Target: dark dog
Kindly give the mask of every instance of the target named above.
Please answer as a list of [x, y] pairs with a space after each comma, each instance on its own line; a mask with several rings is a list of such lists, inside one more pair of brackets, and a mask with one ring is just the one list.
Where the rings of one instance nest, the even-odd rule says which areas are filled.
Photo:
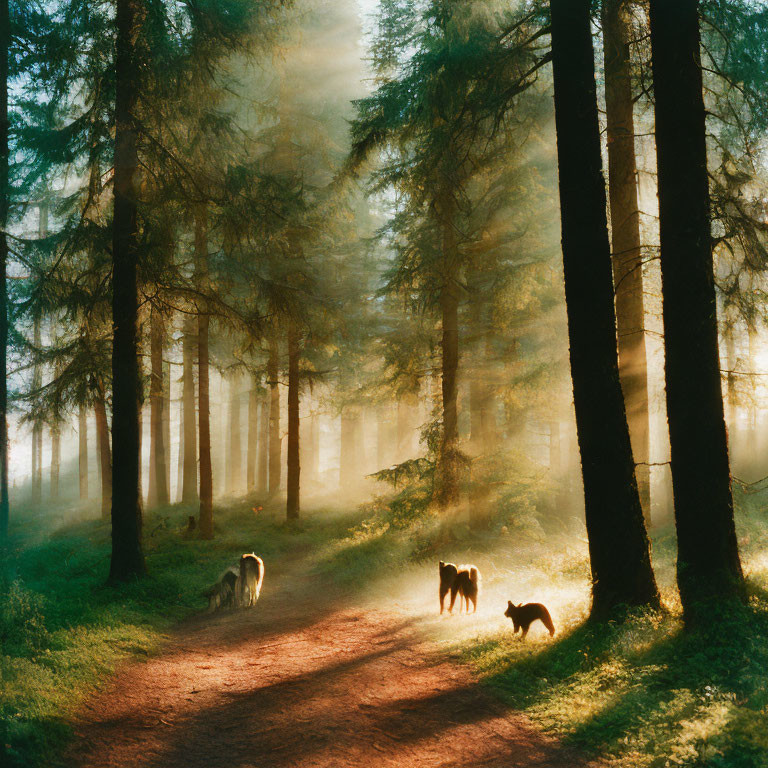
[[[255, 605], [259, 597], [264, 575], [264, 563], [259, 557], [252, 553], [250, 554], [243, 554], [240, 560], [240, 576], [241, 606], [248, 607]], [[249, 593], [246, 599], [246, 591]]]
[[520, 604], [516, 606], [509, 600], [508, 605], [504, 615], [512, 619], [515, 633], [522, 628], [522, 639], [524, 640], [529, 630], [531, 623], [536, 620], [541, 620], [549, 632], [552, 637], [555, 633], [555, 629], [550, 615], [547, 609], [543, 604], [537, 603]]
[[450, 590], [451, 595], [450, 604], [448, 610], [452, 613], [457, 593], [460, 597], [460, 611], [464, 606], [469, 613], [469, 601], [473, 603], [473, 612], [476, 612], [479, 591], [480, 575], [478, 569], [472, 565], [455, 566], [455, 564], [439, 561], [440, 585], [439, 589], [440, 607], [441, 615], [444, 609], [444, 599]]
[[207, 591], [208, 602], [208, 611], [211, 612], [221, 608], [230, 608], [234, 607], [237, 597], [239, 585], [239, 574], [237, 566], [232, 566], [224, 572], [217, 583]]

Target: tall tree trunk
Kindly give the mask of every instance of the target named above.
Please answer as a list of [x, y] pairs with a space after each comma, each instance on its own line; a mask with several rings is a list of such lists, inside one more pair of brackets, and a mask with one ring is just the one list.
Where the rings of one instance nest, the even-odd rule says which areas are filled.
[[99, 462], [101, 490], [101, 515], [105, 520], [109, 517], [112, 501], [112, 460], [110, 442], [110, 433], [107, 419], [106, 408], [103, 391], [100, 387], [94, 398], [94, 408], [96, 425], [97, 447]]
[[250, 493], [256, 489], [256, 479], [258, 448], [258, 421], [259, 399], [258, 392], [255, 385], [255, 382], [251, 381], [251, 388], [249, 392], [248, 409], [247, 463], [246, 480], [247, 489]]
[[649, 544], [643, 522], [619, 373], [610, 248], [607, 229], [605, 184], [603, 179], [590, 18], [590, 0], [551, 0], [553, 65], [564, 273], [574, 399], [585, 496], [585, 509], [592, 577], [592, 616], [600, 619], [612, 613], [619, 605], [659, 605], [659, 597], [650, 561]]
[[281, 453], [279, 384], [278, 380], [279, 368], [278, 346], [275, 327], [270, 343], [267, 370], [267, 375], [270, 394], [269, 433], [269, 494], [274, 495], [279, 491], [281, 479]]
[[256, 485], [258, 493], [263, 494], [267, 493], [268, 489], [269, 444], [270, 429], [269, 428], [269, 402], [265, 394], [260, 398], [259, 411], [259, 434], [257, 478]]
[[629, 45], [630, 35], [627, 0], [604, 0], [602, 17], [603, 25], [608, 162], [613, 265], [619, 357], [619, 370], [628, 422], [640, 498], [646, 522], [650, 523], [651, 500], [650, 495], [649, 437], [650, 431], [642, 265], [640, 241], [640, 227]]
[[61, 447], [61, 432], [59, 423], [55, 422], [51, 427], [50, 433], [51, 435], [51, 453], [50, 476], [50, 498], [57, 501], [59, 494], [60, 461]]
[[183, 471], [182, 500], [184, 504], [192, 504], [198, 501], [197, 440], [194, 375], [195, 337], [196, 330], [194, 318], [190, 316], [185, 322], [182, 343], [183, 369], [182, 396], [182, 406], [184, 430], [183, 435], [183, 454], [184, 458]]
[[165, 457], [166, 453], [164, 415], [165, 410], [163, 352], [164, 340], [164, 321], [160, 312], [153, 305], [150, 312], [150, 357], [151, 361], [150, 384], [150, 454], [148, 500], [148, 506], [153, 507], [169, 504]]
[[759, 344], [758, 331], [753, 322], [750, 322], [748, 327], [749, 387], [750, 394], [748, 412], [747, 454], [749, 458], [748, 469], [750, 481], [755, 482], [764, 476], [759, 447], [759, 429], [757, 401], [758, 393], [756, 384], [759, 371]]
[[[41, 423], [35, 421], [32, 433], [32, 500], [34, 504], [39, 504], [42, 499], [42, 456], [43, 428]], [[37, 315], [33, 321], [33, 343], [36, 351], [41, 348], [41, 318]], [[42, 367], [36, 362], [33, 369], [33, 390], [38, 391], [42, 385]]]
[[171, 494], [171, 419], [172, 371], [170, 361], [164, 363], [165, 370], [164, 379], [163, 404], [163, 421], [162, 425], [163, 431], [164, 461], [164, 466], [168, 499], [170, 504]]
[[175, 500], [183, 503], [184, 462], [184, 431], [185, 427], [184, 416], [183, 401], [180, 399], [179, 410], [179, 423], [178, 442], [176, 491]]
[[7, 373], [8, 321], [7, 276], [8, 245], [6, 232], [8, 228], [10, 187], [9, 168], [9, 142], [8, 89], [10, 50], [11, 46], [10, 31], [9, 6], [8, 0], [0, 0], [0, 200], [0, 287], [0, 374], [0, 446], [0, 544], [7, 539], [10, 511], [8, 485], [8, 423], [7, 418], [8, 396]]
[[[200, 474], [199, 497], [200, 501], [199, 514], [199, 528], [201, 537], [208, 539], [213, 538], [213, 487], [211, 451], [209, 379], [209, 317], [206, 306], [199, 308], [198, 319], [198, 383], [199, 431], [199, 470]], [[198, 284], [202, 290], [207, 287], [208, 277], [207, 209], [204, 205], [198, 205], [195, 209], [195, 264]]]
[[300, 347], [299, 333], [295, 322], [291, 320], [289, 324], [287, 341], [288, 349], [288, 395], [287, 399], [288, 419], [287, 464], [287, 492], [286, 513], [287, 519], [298, 519], [300, 507], [300, 402], [300, 383], [299, 379]]
[[80, 404], [78, 414], [78, 437], [79, 449], [78, 456], [79, 460], [78, 464], [79, 474], [79, 497], [81, 501], [87, 501], [88, 497], [88, 451], [87, 428], [87, 412], [84, 404]]
[[240, 492], [242, 484], [242, 460], [241, 427], [240, 389], [239, 385], [240, 381], [239, 373], [235, 372], [229, 376], [229, 450], [225, 455], [225, 464], [227, 468], [227, 478], [228, 492], [232, 494]]
[[137, 272], [138, 258], [136, 173], [138, 165], [136, 119], [140, 70], [136, 42], [145, 12], [141, 0], [116, 0], [116, 128], [113, 184], [114, 194], [113, 239], [113, 293], [112, 308], [113, 330], [112, 370], [113, 378], [113, 463], [117, 470], [113, 475], [111, 580], [126, 580], [143, 575], [146, 569], [142, 547], [142, 512], [140, 490], [140, 433], [139, 410], [142, 392], [138, 360], [137, 320], [138, 310]]
[[[457, 504], [459, 495], [458, 474], [458, 362], [459, 350], [458, 327], [458, 309], [459, 305], [458, 286], [453, 278], [449, 277], [446, 284], [443, 288], [441, 300], [442, 324], [442, 419], [443, 433], [439, 459], [439, 484], [438, 499], [442, 509], [447, 510]], [[443, 246], [449, 255], [453, 250], [453, 237], [451, 225], [446, 225], [444, 241], [452, 244]]]
[[665, 372], [678, 549], [677, 578], [685, 619], [690, 622], [706, 615], [698, 609], [709, 602], [744, 597], [744, 585], [735, 531], [719, 361], [705, 132], [705, 111], [702, 86], [698, 0], [650, 0], [652, 63], [654, 77], [663, 310], [666, 360]]

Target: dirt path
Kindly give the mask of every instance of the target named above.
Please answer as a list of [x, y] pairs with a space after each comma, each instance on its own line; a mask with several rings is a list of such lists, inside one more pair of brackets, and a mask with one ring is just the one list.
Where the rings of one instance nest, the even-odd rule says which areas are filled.
[[257, 609], [199, 617], [182, 625], [159, 656], [127, 665], [83, 713], [76, 740], [65, 761], [67, 766], [139, 768], [310, 768], [452, 766], [571, 768], [587, 765], [541, 736], [523, 716], [508, 713], [477, 685], [468, 670], [434, 654], [407, 617], [390, 613], [357, 611], [315, 584], [272, 569], [267, 574], [266, 587]]

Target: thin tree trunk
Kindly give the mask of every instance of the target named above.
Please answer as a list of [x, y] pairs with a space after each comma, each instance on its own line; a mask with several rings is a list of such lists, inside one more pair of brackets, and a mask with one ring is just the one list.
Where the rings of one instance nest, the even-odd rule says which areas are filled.
[[183, 471], [182, 500], [184, 504], [192, 504], [198, 501], [197, 439], [197, 416], [195, 408], [194, 364], [195, 348], [195, 321], [193, 317], [189, 317], [185, 323], [184, 332], [182, 341], [183, 371], [182, 418], [184, 427], [183, 438], [183, 454], [184, 458]]
[[605, 0], [602, 13], [603, 27], [608, 161], [613, 265], [620, 372], [640, 498], [646, 522], [650, 524], [651, 511], [649, 449], [650, 432], [644, 306], [636, 157], [635, 152], [633, 103], [630, 70], [628, 0]]
[[171, 404], [172, 372], [170, 362], [165, 362], [164, 386], [163, 397], [163, 430], [164, 464], [167, 495], [169, 503], [171, 498]]
[[259, 398], [254, 382], [252, 381], [249, 393], [248, 406], [248, 426], [247, 449], [247, 464], [246, 481], [247, 489], [250, 493], [255, 490], [256, 486], [257, 455], [258, 451], [258, 420]]
[[[444, 286], [441, 299], [442, 321], [442, 420], [443, 432], [439, 460], [439, 488], [438, 497], [441, 508], [446, 511], [457, 504], [459, 495], [458, 476], [458, 360], [459, 350], [458, 327], [458, 310], [459, 304], [458, 285], [450, 278], [448, 283]], [[448, 235], [443, 239], [452, 243], [453, 235]], [[453, 245], [443, 247], [451, 254]], [[452, 228], [448, 225], [446, 231]]]
[[[201, 537], [207, 539], [213, 538], [213, 485], [211, 455], [209, 378], [209, 317], [206, 306], [202, 306], [198, 315], [198, 362], [200, 483], [199, 490], [199, 528]], [[198, 205], [195, 210], [195, 261], [198, 284], [202, 290], [207, 287], [208, 277], [207, 209], [204, 205]]]
[[[42, 499], [42, 453], [43, 431], [42, 425], [36, 421], [33, 426], [32, 437], [32, 500], [34, 504], [39, 504]], [[41, 348], [41, 317], [35, 316], [33, 323], [33, 343], [36, 351]], [[33, 388], [36, 392], [42, 386], [42, 370], [40, 364], [36, 362], [33, 369]]]
[[179, 422], [178, 443], [177, 466], [176, 497], [176, 501], [183, 502], [184, 462], [184, 433], [185, 427], [183, 401], [180, 399], [179, 408]]
[[50, 498], [57, 501], [59, 494], [60, 459], [61, 443], [61, 435], [59, 423], [54, 423], [51, 427], [51, 453], [50, 476]]
[[289, 324], [287, 341], [288, 347], [288, 395], [287, 399], [288, 419], [287, 466], [287, 492], [286, 513], [287, 519], [298, 519], [300, 507], [300, 433], [300, 383], [299, 378], [300, 348], [299, 333], [295, 323], [292, 320]]
[[79, 497], [81, 501], [87, 501], [88, 497], [88, 451], [87, 428], [87, 412], [84, 405], [80, 403], [78, 414], [78, 435], [79, 451], [78, 455], [79, 461], [78, 465], [79, 471]]
[[677, 579], [686, 622], [705, 618], [707, 602], [744, 598], [744, 584], [735, 530], [719, 362], [706, 149], [706, 124], [702, 85], [698, 0], [650, 0], [652, 63], [654, 78], [665, 358], [665, 375], [678, 548]]
[[[277, 339], [274, 335], [270, 340], [269, 353], [267, 368], [267, 375], [270, 392], [269, 433], [269, 494], [274, 495], [279, 491], [281, 479], [281, 448], [280, 425], [280, 402], [278, 384], [278, 372], [279, 364]], [[273, 333], [277, 334], [277, 329], [273, 329]]]
[[94, 408], [96, 424], [97, 446], [99, 461], [101, 489], [101, 514], [104, 519], [109, 518], [112, 500], [112, 462], [110, 442], [110, 432], [107, 419], [105, 400], [100, 390], [94, 401]]
[[148, 500], [148, 506], [153, 507], [169, 504], [169, 498], [166, 473], [164, 416], [165, 408], [163, 354], [164, 337], [165, 333], [163, 317], [153, 305], [150, 312], [150, 354], [151, 362], [150, 385], [150, 454]]
[[643, 522], [619, 373], [610, 248], [607, 229], [605, 185], [603, 179], [590, 18], [590, 0], [551, 0], [553, 65], [565, 290], [574, 398], [585, 495], [585, 509], [592, 577], [592, 616], [600, 619], [612, 613], [619, 605], [659, 605], [659, 599], [650, 560], [649, 544]]
[[9, 251], [6, 232], [8, 228], [10, 183], [9, 170], [9, 142], [8, 89], [10, 50], [11, 46], [10, 31], [9, 6], [8, 0], [0, 0], [0, 259], [0, 346], [0, 427], [0, 544], [7, 539], [10, 511], [8, 485], [8, 427], [7, 414], [8, 404], [7, 359], [8, 335], [7, 263]]
[[227, 475], [228, 492], [232, 494], [240, 492], [242, 484], [242, 460], [240, 395], [239, 386], [240, 378], [238, 373], [233, 373], [229, 378], [229, 432], [230, 440], [229, 451], [225, 453], [224, 459], [228, 470]]
[[258, 458], [257, 485], [257, 489], [260, 494], [267, 493], [268, 489], [269, 444], [270, 431], [269, 416], [269, 403], [266, 395], [261, 397], [259, 407], [259, 435]]

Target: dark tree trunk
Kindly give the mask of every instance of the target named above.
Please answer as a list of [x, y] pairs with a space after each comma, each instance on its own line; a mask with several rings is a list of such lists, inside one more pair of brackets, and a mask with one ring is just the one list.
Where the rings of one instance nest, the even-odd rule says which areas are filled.
[[286, 513], [287, 519], [298, 519], [300, 508], [300, 433], [300, 383], [299, 379], [300, 347], [299, 333], [294, 321], [289, 323], [287, 343], [288, 347], [288, 395], [287, 399], [288, 417], [287, 468], [287, 492]]
[[614, 279], [620, 374], [641, 502], [646, 522], [650, 523], [649, 417], [642, 262], [641, 258], [639, 213], [629, 46], [628, 0], [606, 0], [603, 4], [603, 26], [609, 184]]
[[58, 423], [54, 423], [51, 428], [51, 453], [50, 476], [50, 498], [54, 500], [58, 499], [59, 491], [60, 464], [61, 436], [60, 427]]
[[163, 399], [163, 428], [164, 464], [167, 494], [170, 503], [171, 491], [171, 393], [172, 371], [170, 362], [164, 362], [165, 369]]
[[[199, 470], [200, 474], [199, 497], [200, 501], [199, 514], [199, 529], [201, 537], [207, 539], [213, 538], [213, 486], [211, 452], [209, 377], [209, 317], [206, 306], [199, 307], [198, 320], [198, 340], [199, 440]], [[198, 205], [195, 210], [195, 264], [198, 285], [202, 291], [207, 288], [208, 274], [207, 210], [204, 205]]]
[[248, 425], [247, 448], [247, 462], [246, 481], [247, 489], [250, 493], [256, 489], [257, 452], [258, 454], [258, 418], [259, 400], [258, 393], [252, 381], [248, 402]]
[[79, 483], [79, 497], [81, 501], [87, 501], [88, 497], [88, 451], [87, 428], [87, 412], [85, 406], [80, 404], [78, 414], [78, 442], [79, 446], [78, 457]]
[[183, 469], [182, 502], [186, 504], [192, 504], [198, 501], [197, 440], [197, 416], [195, 406], [194, 365], [195, 349], [195, 318], [189, 317], [185, 322], [182, 344], [183, 348], [182, 418], [184, 427], [183, 436]]
[[259, 407], [259, 437], [258, 454], [257, 489], [260, 494], [268, 493], [268, 477], [269, 443], [270, 432], [269, 425], [269, 403], [265, 394], [261, 397]]
[[229, 378], [229, 451], [225, 453], [224, 458], [227, 469], [227, 478], [228, 492], [232, 494], [240, 492], [242, 484], [242, 456], [241, 433], [241, 408], [239, 386], [240, 378], [238, 373], [232, 373]]
[[[278, 345], [276, 335], [270, 339], [269, 354], [267, 369], [267, 376], [270, 393], [269, 432], [269, 494], [273, 495], [279, 492], [281, 480], [281, 452], [279, 383], [278, 378], [279, 368]], [[277, 329], [273, 329], [273, 333], [277, 334]]]
[[[442, 318], [442, 419], [443, 433], [439, 459], [439, 502], [442, 509], [446, 510], [456, 505], [459, 497], [458, 458], [458, 364], [459, 349], [458, 326], [458, 310], [459, 306], [458, 287], [454, 280], [450, 280], [443, 288], [441, 300]], [[443, 239], [452, 241], [452, 236]], [[447, 225], [446, 230], [452, 229]]]
[[564, 270], [572, 378], [585, 496], [585, 510], [592, 575], [592, 617], [604, 618], [620, 605], [659, 605], [659, 597], [650, 561], [649, 544], [643, 521], [619, 376], [610, 249], [607, 228], [605, 185], [603, 180], [590, 19], [590, 0], [551, 0], [555, 104]]
[[137, 318], [138, 312], [137, 271], [138, 259], [136, 170], [138, 166], [136, 120], [140, 68], [136, 46], [136, 39], [143, 20], [144, 10], [141, 0], [116, 0], [116, 126], [114, 167], [113, 264], [113, 342], [112, 363], [113, 385], [113, 464], [116, 469], [113, 475], [112, 512], [112, 553], [110, 580], [127, 580], [144, 574], [146, 569], [142, 547], [142, 514], [140, 490], [140, 433], [139, 410], [142, 395], [138, 359]]
[[8, 314], [7, 286], [6, 281], [8, 255], [9, 251], [6, 233], [9, 221], [9, 198], [10, 194], [9, 175], [9, 143], [8, 88], [10, 49], [11, 45], [10, 34], [9, 5], [8, 0], [0, 0], [0, 199], [0, 282], [0, 367], [0, 473], [0, 544], [7, 539], [9, 519], [8, 464], [8, 424], [7, 420], [8, 392], [7, 378]]
[[677, 580], [686, 621], [705, 617], [698, 609], [710, 602], [744, 597], [744, 585], [735, 532], [719, 362], [705, 131], [705, 111], [702, 86], [698, 0], [650, 0], [652, 62], [654, 78], [664, 332], [666, 357], [665, 372], [673, 486], [678, 544]]
[[177, 477], [176, 486], [177, 492], [175, 497], [177, 501], [183, 501], [184, 456], [184, 428], [185, 430], [183, 403], [180, 403], [179, 412], [178, 452], [177, 457], [177, 468], [176, 466]]
[[[42, 500], [42, 454], [43, 432], [42, 424], [36, 421], [33, 426], [32, 437], [32, 500], [34, 504], [39, 504]], [[41, 348], [41, 317], [35, 316], [33, 323], [33, 343], [36, 350]], [[42, 385], [42, 370], [39, 363], [35, 363], [33, 370], [33, 388], [36, 392]]]
[[148, 499], [148, 506], [153, 507], [169, 504], [169, 497], [166, 472], [165, 420], [164, 371], [163, 365], [164, 325], [163, 317], [153, 305], [150, 314], [150, 354], [151, 362], [150, 385], [150, 455]]
[[112, 462], [110, 442], [110, 433], [107, 419], [106, 408], [103, 392], [99, 390], [94, 401], [94, 408], [96, 425], [97, 447], [99, 463], [101, 490], [101, 514], [104, 519], [109, 517], [112, 499]]

